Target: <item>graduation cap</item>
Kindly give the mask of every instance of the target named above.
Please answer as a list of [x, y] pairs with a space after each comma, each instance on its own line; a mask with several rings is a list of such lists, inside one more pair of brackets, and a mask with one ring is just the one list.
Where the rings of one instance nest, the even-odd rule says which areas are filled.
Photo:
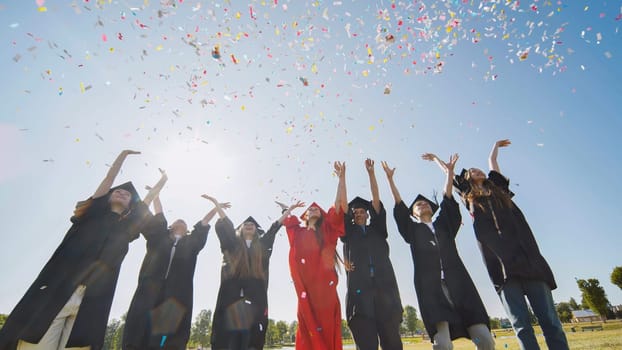
[[259, 223], [251, 216], [250, 216], [244, 220], [241, 224], [237, 226], [236, 231], [241, 229], [241, 228], [245, 223], [250, 222], [254, 224], [256, 228], [256, 232], [259, 237], [260, 235], [264, 234], [264, 232]]
[[131, 195], [130, 206], [132, 206], [137, 203], [141, 201], [140, 195], [138, 193], [136, 189], [133, 185], [131, 181], [130, 181], [128, 182], [127, 182], [112, 188], [109, 190], [108, 195], [112, 194], [115, 190], [120, 189], [130, 192]]
[[248, 222], [249, 222], [253, 223], [256, 227], [257, 229], [261, 229], [261, 227], [259, 223], [251, 216], [250, 216], [243, 220], [242, 222], [238, 227], [238, 229], [243, 225]]
[[322, 217], [326, 217], [327, 214], [316, 202], [312, 202], [303, 213], [299, 216], [300, 218], [301, 219], [306, 221], [307, 220], [306, 215], [307, 211], [312, 207], [316, 207], [320, 210]]
[[357, 196], [353, 200], [349, 202], [348, 207], [349, 205], [350, 210], [361, 208], [367, 210], [369, 210], [370, 205], [370, 201], [369, 201]]
[[175, 334], [181, 322], [187, 311], [186, 305], [184, 305], [174, 297], [170, 297], [155, 308], [151, 310], [150, 315], [152, 328], [151, 329], [152, 335], [160, 335]]
[[415, 205], [415, 203], [422, 200], [427, 202], [430, 206], [432, 211], [432, 215], [434, 215], [437, 210], [439, 209], [439, 205], [435, 202], [420, 194], [418, 194], [418, 195], [415, 199], [411, 204], [409, 208], [409, 209], [412, 216], [413, 208]]
[[468, 170], [467, 170], [463, 168], [460, 174], [459, 175], [455, 175], [453, 181], [453, 185], [456, 190], [460, 195], [464, 195], [468, 193], [470, 191], [471, 187], [469, 182], [467, 178], [468, 176]]

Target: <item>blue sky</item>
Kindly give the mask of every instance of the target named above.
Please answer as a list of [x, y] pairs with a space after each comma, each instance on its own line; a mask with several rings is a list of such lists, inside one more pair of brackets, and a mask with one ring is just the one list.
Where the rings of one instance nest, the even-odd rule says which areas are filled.
[[[394, 203], [379, 163], [382, 159], [397, 167], [395, 180], [405, 200], [443, 188], [443, 177], [435, 165], [419, 159], [423, 152], [434, 152], [444, 158], [457, 151], [461, 157], [456, 167], [487, 167], [487, 155], [495, 139], [511, 138], [512, 146], [499, 152], [500, 170], [511, 179], [516, 202], [524, 212], [557, 279], [556, 301], [581, 300], [574, 278], [599, 278], [612, 304], [622, 304], [622, 291], [608, 281], [613, 267], [621, 264], [619, 248], [622, 244], [617, 223], [621, 216], [619, 180], [622, 121], [619, 111], [621, 68], [620, 3], [597, 1], [522, 2], [513, 9], [514, 2], [424, 1], [250, 1], [72, 1], [0, 1], [1, 70], [4, 80], [0, 110], [0, 204], [5, 227], [4, 252], [0, 257], [0, 312], [9, 313], [65, 235], [74, 203], [91, 195], [121, 149], [139, 149], [143, 154], [128, 158], [116, 183], [131, 180], [139, 187], [156, 182], [159, 167], [167, 170], [170, 179], [161, 196], [168, 220], [198, 221], [212, 206], [199, 196], [205, 192], [233, 205], [228, 213], [235, 223], [252, 214], [266, 228], [280, 213], [273, 201], [315, 201], [327, 207], [334, 199], [337, 181], [331, 173], [333, 160], [347, 161], [348, 196], [370, 197], [363, 159], [375, 159], [382, 200], [390, 213]], [[288, 243], [282, 229], [274, 245], [269, 293], [271, 319], [294, 321], [296, 299], [287, 264]], [[457, 239], [460, 253], [492, 317], [504, 314], [485, 271], [472, 230], [471, 219], [463, 208], [463, 226]], [[195, 312], [215, 308], [221, 257], [217, 238], [211, 231], [206, 248], [200, 254], [195, 277]], [[122, 269], [110, 317], [119, 318], [129, 305], [145, 250], [143, 238], [132, 243]], [[390, 246], [403, 304], [416, 305], [411, 254], [389, 217]], [[343, 301], [345, 277], [342, 273], [338, 292]], [[211, 56], [214, 46], [219, 46], [220, 60]]]

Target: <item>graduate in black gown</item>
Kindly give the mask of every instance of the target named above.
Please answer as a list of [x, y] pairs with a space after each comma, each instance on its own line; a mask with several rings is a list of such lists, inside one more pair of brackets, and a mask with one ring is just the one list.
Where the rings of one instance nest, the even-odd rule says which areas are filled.
[[379, 197], [378, 184], [375, 176], [373, 159], [366, 159], [365, 165], [369, 178], [372, 198], [371, 202], [356, 196], [349, 204], [349, 210], [345, 217], [345, 235], [341, 237], [347, 274], [346, 317], [358, 350], [377, 350], [379, 342], [383, 350], [399, 350], [403, 348], [400, 335], [400, 327], [403, 311], [399, 292], [393, 268], [389, 258], [388, 233], [386, 223], [386, 211]]
[[[188, 235], [188, 227], [184, 220], [179, 219], [168, 225], [158, 196], [153, 201], [155, 214], [142, 231], [147, 243], [147, 251], [140, 271], [138, 285], [127, 314], [123, 336], [123, 350], [159, 349], [184, 350], [190, 334], [193, 299], [193, 279], [198, 255], [205, 245], [210, 227], [209, 223], [217, 212], [215, 208], [208, 212], [202, 220], [195, 224], [192, 232]], [[220, 203], [221, 208], [229, 208], [229, 203]]]
[[[230, 350], [263, 349], [268, 322], [268, 306], [267, 295], [269, 263], [276, 234], [282, 225], [283, 220], [289, 215], [292, 209], [302, 207], [303, 203], [299, 202], [283, 210], [283, 215], [271, 225], [268, 231], [264, 233], [261, 227], [253, 217], [248, 217], [236, 230], [231, 222], [222, 209], [218, 209], [219, 218], [215, 225], [215, 229], [219, 239], [223, 256], [223, 263], [221, 271], [221, 282], [212, 324], [211, 344], [213, 350], [229, 349]], [[217, 200], [211, 197], [206, 197], [216, 204]]]
[[[109, 314], [121, 264], [128, 250], [129, 242], [137, 238], [141, 228], [141, 224], [148, 212], [147, 206], [142, 202], [131, 182], [112, 188], [113, 183], [126, 157], [140, 152], [125, 150], [117, 158], [110, 168], [106, 176], [95, 192], [89, 199], [79, 202], [71, 219], [72, 225], [56, 250], [26, 293], [8, 317], [0, 333], [0, 350], [25, 349], [42, 349], [87, 348], [98, 350], [102, 348]], [[150, 192], [144, 202], [150, 202], [156, 193]]]
[[510, 146], [510, 140], [499, 140], [494, 144], [488, 160], [490, 171], [487, 177], [482, 170], [475, 168], [464, 170], [455, 178], [456, 184], [473, 218], [473, 227], [491, 280], [499, 296], [518, 339], [521, 349], [540, 349], [530, 320], [528, 307], [525, 298], [527, 298], [542, 330], [549, 349], [562, 350], [568, 349], [567, 339], [555, 308], [551, 291], [557, 287], [552, 270], [540, 251], [533, 233], [524, 215], [512, 199], [514, 194], [509, 188], [509, 179], [501, 174], [497, 160], [498, 148]]
[[[461, 224], [461, 216], [458, 203], [453, 199], [452, 190], [454, 167], [459, 156], [453, 154], [448, 163], [442, 162], [446, 177], [443, 200], [440, 205], [440, 213], [435, 220], [431, 220], [439, 205], [419, 194], [408, 209], [404, 203], [393, 180], [395, 168], [391, 169], [386, 162], [382, 162], [395, 200], [394, 216], [400, 233], [406, 242], [410, 244], [412, 257], [415, 268], [415, 289], [423, 322], [433, 344], [433, 349], [452, 350], [451, 340], [462, 337], [470, 338], [480, 350], [494, 349], [494, 341], [489, 330], [489, 317], [478, 293], [457, 251], [455, 239]], [[428, 159], [434, 155], [424, 155], [424, 159]], [[411, 215], [419, 221], [411, 220]]]

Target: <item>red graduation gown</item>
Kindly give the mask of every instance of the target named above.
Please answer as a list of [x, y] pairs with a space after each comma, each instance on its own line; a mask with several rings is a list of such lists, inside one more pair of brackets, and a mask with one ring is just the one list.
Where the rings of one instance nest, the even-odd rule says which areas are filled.
[[336, 289], [338, 278], [335, 268], [336, 243], [338, 238], [344, 235], [344, 228], [343, 213], [338, 213], [333, 206], [325, 216], [321, 228], [324, 239], [323, 246], [320, 247], [315, 236], [315, 231], [300, 226], [300, 222], [297, 217], [291, 216], [285, 219], [283, 224], [286, 228], [290, 245], [289, 261], [290, 269], [298, 300], [298, 329], [296, 335], [296, 350], [342, 350], [341, 327], [341, 308]]

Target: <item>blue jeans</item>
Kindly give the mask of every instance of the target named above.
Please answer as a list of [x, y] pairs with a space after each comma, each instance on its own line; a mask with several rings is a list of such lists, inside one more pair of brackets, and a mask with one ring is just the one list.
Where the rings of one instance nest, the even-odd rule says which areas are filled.
[[528, 307], [524, 296], [526, 296], [539, 323], [543, 331], [546, 343], [550, 350], [565, 350], [569, 349], [566, 337], [556, 311], [550, 288], [545, 282], [536, 280], [529, 280], [517, 278], [509, 278], [499, 293], [500, 298], [515, 332], [522, 350], [533, 350], [540, 349], [529, 319]]

